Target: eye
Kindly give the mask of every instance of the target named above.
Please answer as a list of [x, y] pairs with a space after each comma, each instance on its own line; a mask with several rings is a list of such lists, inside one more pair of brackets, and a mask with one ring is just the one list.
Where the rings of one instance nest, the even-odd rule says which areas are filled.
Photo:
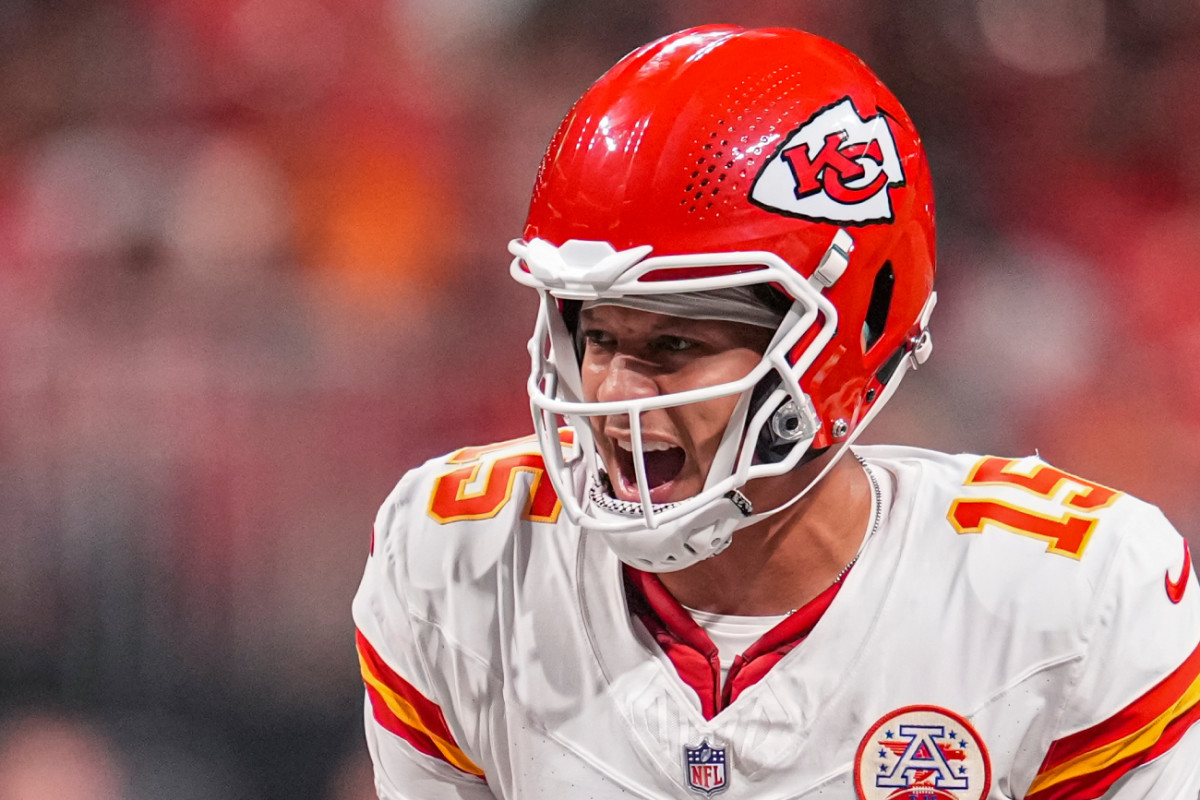
[[602, 329], [585, 329], [582, 333], [583, 338], [588, 346], [597, 347], [611, 347], [615, 341], [611, 334]]
[[696, 343], [692, 340], [677, 336], [665, 335], [656, 337], [653, 344], [655, 349], [663, 352], [674, 353], [684, 352], [695, 347]]

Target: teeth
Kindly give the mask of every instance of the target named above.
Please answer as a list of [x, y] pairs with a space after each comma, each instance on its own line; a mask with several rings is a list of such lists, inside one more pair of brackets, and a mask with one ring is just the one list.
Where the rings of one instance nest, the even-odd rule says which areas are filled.
[[[658, 451], [665, 451], [673, 448], [672, 446], [664, 442], [652, 441], [645, 441], [643, 444], [643, 450], [647, 452]], [[631, 441], [617, 440], [616, 444], [622, 449], [628, 452], [633, 452], [634, 449]]]

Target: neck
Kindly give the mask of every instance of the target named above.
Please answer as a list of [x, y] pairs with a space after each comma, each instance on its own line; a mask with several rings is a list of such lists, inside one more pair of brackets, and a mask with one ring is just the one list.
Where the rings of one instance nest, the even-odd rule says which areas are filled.
[[[660, 574], [662, 583], [682, 605], [714, 613], [754, 616], [783, 614], [801, 607], [834, 583], [856, 555], [871, 522], [872, 492], [870, 482], [859, 461], [850, 455], [841, 458], [817, 485], [792, 506], [736, 533], [726, 551], [683, 570]], [[780, 506], [825, 465], [821, 458], [788, 476], [765, 480], [746, 486], [746, 493], [759, 509]]]

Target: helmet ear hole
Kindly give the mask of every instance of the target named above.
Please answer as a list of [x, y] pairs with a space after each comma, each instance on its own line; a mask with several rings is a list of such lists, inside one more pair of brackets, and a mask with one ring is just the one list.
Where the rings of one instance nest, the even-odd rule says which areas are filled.
[[781, 317], [791, 308], [793, 301], [783, 290], [769, 284], [752, 284], [750, 288], [754, 295], [761, 303]]
[[877, 273], [873, 285], [872, 292], [863, 326], [863, 353], [869, 351], [879, 339], [885, 329], [892, 299], [895, 277], [891, 261], [884, 262]]
[[[789, 397], [775, 409], [768, 421], [759, 432], [755, 450], [755, 458], [760, 463], [777, 463], [785, 459], [799, 441], [812, 438], [821, 426], [810, 400], [802, 396], [802, 402]], [[766, 376], [756, 387], [752, 395], [750, 417], [755, 413], [782, 382], [777, 373]]]

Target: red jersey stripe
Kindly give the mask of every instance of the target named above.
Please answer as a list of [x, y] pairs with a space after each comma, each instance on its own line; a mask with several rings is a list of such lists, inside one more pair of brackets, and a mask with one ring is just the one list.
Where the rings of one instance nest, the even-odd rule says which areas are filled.
[[404, 722], [390, 709], [385, 698], [371, 684], [366, 684], [366, 690], [371, 703], [373, 716], [380, 725], [390, 732], [402, 738], [424, 755], [445, 760], [441, 752], [433, 741], [428, 735]]
[[1092, 727], [1056, 741], [1049, 750], [1039, 771], [1044, 772], [1074, 759], [1083, 754], [1124, 738], [1141, 729], [1172, 707], [1200, 675], [1200, 647], [1196, 648], [1181, 666], [1128, 706], [1108, 719]]
[[1191, 726], [1200, 720], [1200, 704], [1196, 704], [1186, 713], [1176, 718], [1168, 725], [1159, 738], [1150, 748], [1122, 759], [1097, 772], [1088, 773], [1047, 786], [1043, 789], [1026, 795], [1025, 800], [1098, 800], [1122, 777], [1135, 768], [1151, 761], [1165, 753], [1178, 742]]
[[362, 676], [372, 703], [374, 716], [386, 729], [399, 735], [421, 752], [440, 759], [462, 771], [483, 778], [485, 773], [462, 752], [450, 732], [440, 708], [389, 667], [361, 632], [356, 630], [356, 640]]
[[1027, 795], [1027, 800], [1084, 800], [1101, 796], [1107, 788], [1129, 771], [1167, 752], [1200, 717], [1200, 661], [1198, 648], [1178, 669], [1129, 706], [1102, 723], [1058, 741], [1052, 745]]
[[433, 735], [446, 739], [453, 739], [439, 706], [431, 701], [397, 673], [391, 669], [361, 632], [356, 631], [356, 643], [360, 654], [373, 674], [390, 692], [403, 698], [412, 706], [424, 725], [429, 728]]

